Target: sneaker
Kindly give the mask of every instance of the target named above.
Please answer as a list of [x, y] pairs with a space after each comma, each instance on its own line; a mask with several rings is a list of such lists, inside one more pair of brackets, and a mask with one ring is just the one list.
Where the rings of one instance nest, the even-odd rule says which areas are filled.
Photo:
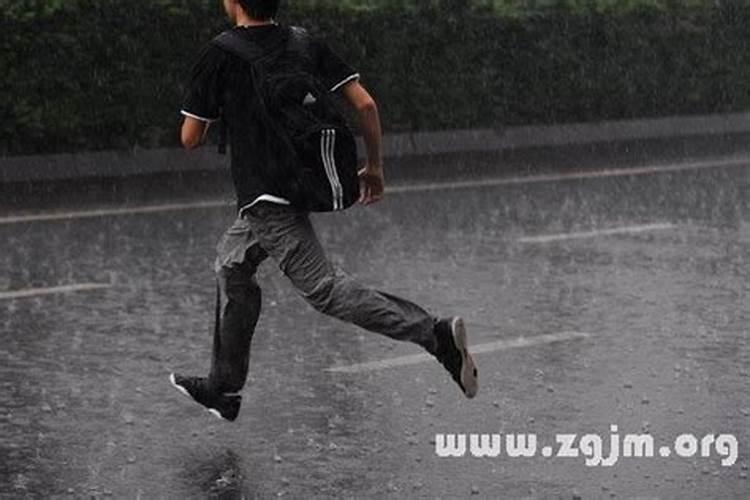
[[435, 324], [435, 335], [437, 339], [437, 348], [435, 356], [438, 360], [448, 371], [464, 393], [469, 398], [473, 398], [478, 390], [478, 371], [472, 357], [468, 351], [467, 344], [467, 333], [462, 317], [454, 317], [449, 319], [442, 319]]
[[207, 379], [204, 377], [185, 377], [172, 373], [170, 376], [170, 381], [174, 387], [182, 393], [205, 407], [210, 413], [219, 418], [228, 421], [234, 421], [237, 417], [240, 409], [241, 401], [241, 395], [237, 394], [218, 394], [208, 388]]

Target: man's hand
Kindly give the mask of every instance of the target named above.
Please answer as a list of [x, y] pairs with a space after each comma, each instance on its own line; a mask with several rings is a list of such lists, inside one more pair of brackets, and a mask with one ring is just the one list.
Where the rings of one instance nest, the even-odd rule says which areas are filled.
[[382, 166], [373, 166], [369, 164], [359, 171], [360, 187], [360, 197], [358, 202], [364, 205], [368, 205], [379, 201], [383, 198], [384, 192], [384, 176]]

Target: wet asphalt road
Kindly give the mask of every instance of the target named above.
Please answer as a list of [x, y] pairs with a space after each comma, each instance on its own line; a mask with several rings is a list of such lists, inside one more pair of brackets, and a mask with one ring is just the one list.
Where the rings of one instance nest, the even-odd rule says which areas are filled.
[[[328, 368], [419, 353], [419, 349], [344, 324], [311, 310], [269, 260], [258, 273], [264, 296], [242, 411], [236, 423], [220, 422], [172, 389], [166, 377], [171, 370], [203, 375], [208, 368], [214, 290], [212, 268], [214, 243], [232, 219], [232, 207], [0, 225], [0, 292], [79, 283], [112, 283], [104, 290], [0, 300], [0, 497], [121, 498], [749, 498], [750, 394], [750, 203], [750, 162], [728, 167], [394, 193], [377, 206], [313, 218], [332, 260], [369, 285], [412, 299], [435, 313], [464, 315], [474, 345], [576, 331], [589, 336], [514, 348], [501, 347], [477, 355], [481, 388], [476, 400], [466, 400], [439, 364], [433, 361], [351, 374], [330, 372]], [[724, 468], [715, 448], [709, 457], [622, 458], [612, 467], [586, 467], [583, 458], [437, 457], [434, 442], [436, 433], [537, 433], [540, 444], [554, 444], [555, 433], [600, 434], [608, 448], [613, 423], [621, 434], [649, 432], [660, 446], [683, 434], [734, 434], [740, 445], [736, 464]], [[600, 231], [663, 224], [614, 235]], [[570, 240], [570, 233], [596, 232]], [[523, 240], [543, 234], [552, 239]]]

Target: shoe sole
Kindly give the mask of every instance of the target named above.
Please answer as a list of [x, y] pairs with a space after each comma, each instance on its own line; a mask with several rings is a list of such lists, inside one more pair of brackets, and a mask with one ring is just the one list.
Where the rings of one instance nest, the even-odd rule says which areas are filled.
[[[192, 401], [197, 403], [193, 397], [189, 393], [185, 388], [176, 383], [174, 373], [171, 373], [169, 377], [171, 384], [181, 393], [187, 397]], [[217, 418], [223, 421], [227, 422], [231, 422], [231, 420], [224, 418], [218, 410], [212, 408], [208, 408], [202, 405], [204, 409]]]
[[463, 319], [459, 317], [455, 317], [452, 322], [452, 328], [454, 343], [461, 355], [462, 359], [462, 365], [460, 377], [466, 397], [471, 398], [475, 397], [478, 391], [478, 372], [473, 359], [468, 350], [467, 332]]

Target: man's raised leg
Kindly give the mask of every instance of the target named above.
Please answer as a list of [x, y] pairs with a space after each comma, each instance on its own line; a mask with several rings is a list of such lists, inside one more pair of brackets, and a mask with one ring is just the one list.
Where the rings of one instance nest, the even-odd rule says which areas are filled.
[[283, 206], [261, 203], [247, 210], [247, 218], [260, 245], [292, 282], [302, 296], [318, 311], [400, 341], [409, 341], [420, 345], [437, 358], [446, 368], [467, 397], [473, 397], [477, 391], [477, 371], [472, 358], [468, 351], [466, 329], [461, 318], [436, 318], [414, 303], [399, 297], [367, 287], [334, 267], [326, 257], [307, 214]]

